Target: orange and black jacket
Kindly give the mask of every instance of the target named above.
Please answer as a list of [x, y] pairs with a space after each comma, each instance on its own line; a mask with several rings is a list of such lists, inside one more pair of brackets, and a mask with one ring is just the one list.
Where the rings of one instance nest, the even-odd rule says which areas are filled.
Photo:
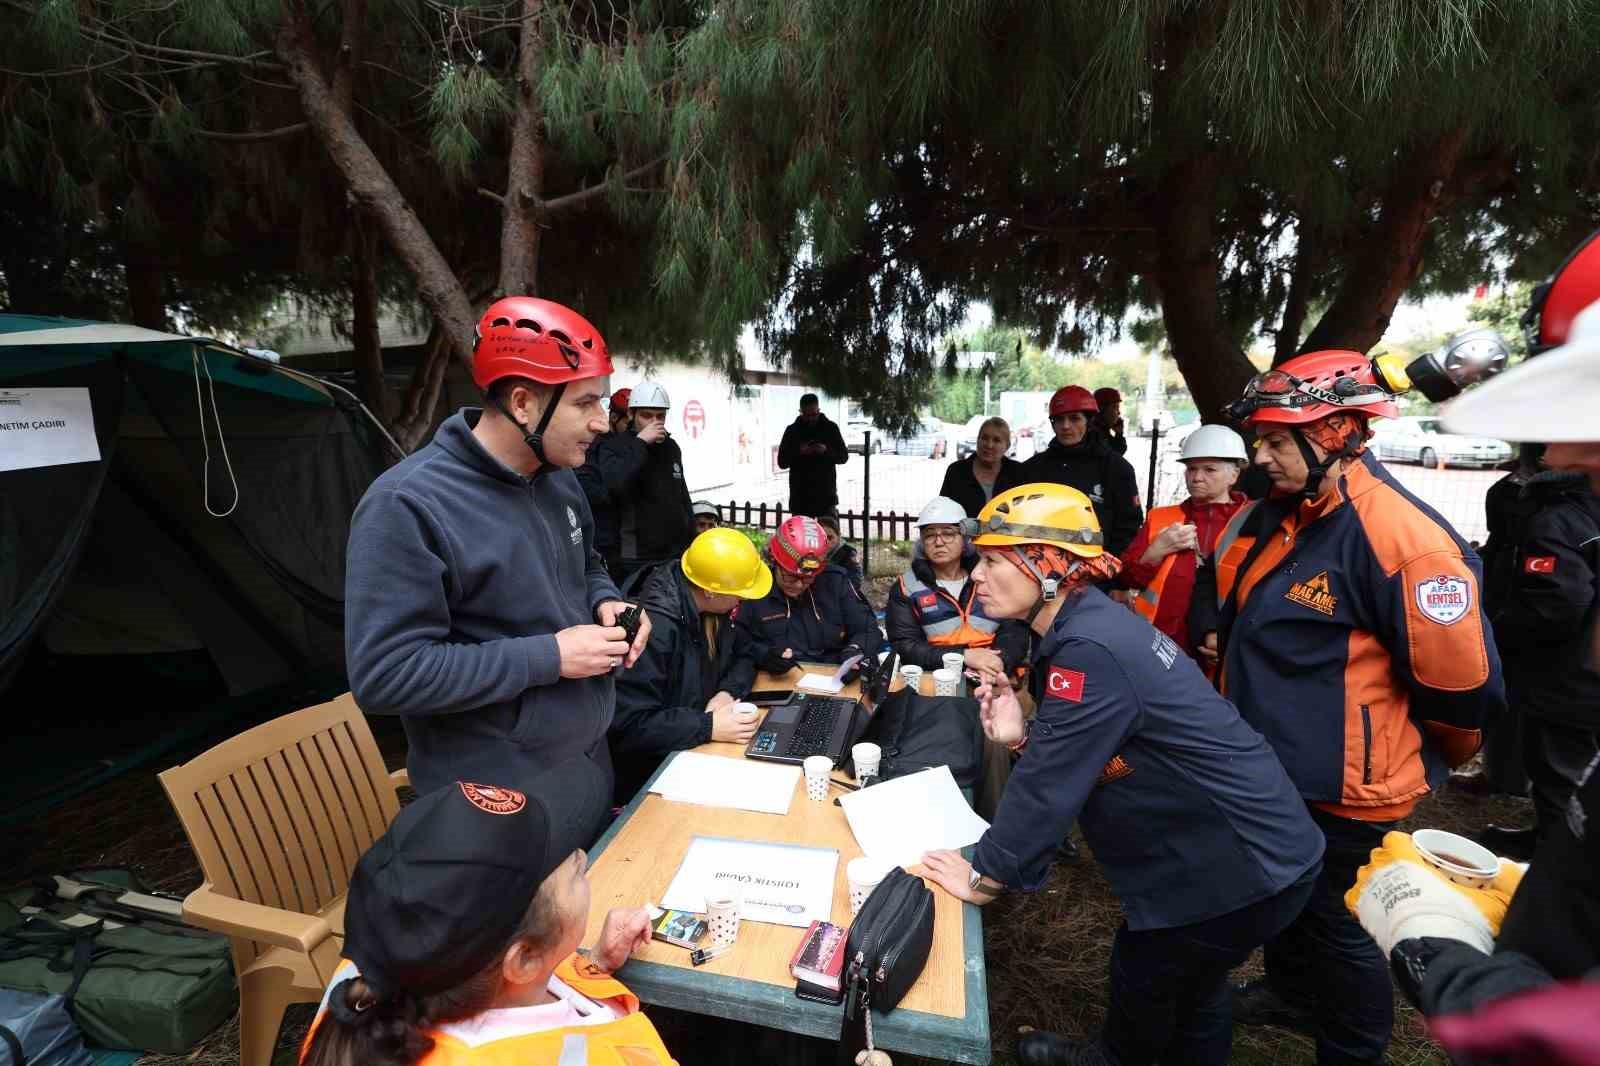
[[1442, 517], [1403, 488], [1369, 452], [1349, 462], [1334, 491], [1312, 500], [1270, 498], [1241, 508], [1219, 538], [1212, 562], [1198, 574], [1188, 625], [1192, 641], [1217, 631], [1222, 654], [1219, 687], [1271, 744], [1305, 799], [1339, 815], [1373, 821], [1404, 817], [1419, 798], [1479, 748], [1483, 724], [1505, 706], [1500, 661], [1482, 609], [1480, 560]]

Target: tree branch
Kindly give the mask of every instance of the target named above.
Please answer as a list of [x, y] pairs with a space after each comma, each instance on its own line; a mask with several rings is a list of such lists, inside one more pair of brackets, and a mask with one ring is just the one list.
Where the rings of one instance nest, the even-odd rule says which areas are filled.
[[[536, 201], [535, 210], [543, 219], [567, 211], [601, 195], [610, 187], [610, 179], [577, 191], [550, 200]], [[642, 176], [665, 162], [669, 156], [663, 155], [651, 161], [627, 172], [621, 176], [622, 183]]]
[[296, 135], [310, 129], [308, 122], [301, 122], [269, 130], [245, 132], [218, 131], [198, 129], [192, 131], [196, 136], [206, 139], [230, 142], [257, 142], [283, 138]]

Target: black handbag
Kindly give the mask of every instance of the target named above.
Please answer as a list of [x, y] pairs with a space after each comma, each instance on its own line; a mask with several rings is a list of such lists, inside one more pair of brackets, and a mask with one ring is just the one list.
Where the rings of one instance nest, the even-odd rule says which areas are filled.
[[[940, 765], [948, 766], [959, 787], [976, 788], [982, 773], [984, 742], [977, 701], [968, 697], [926, 696], [903, 688], [879, 705], [861, 739], [876, 742], [881, 748], [880, 779], [885, 781]], [[853, 760], [847, 760], [850, 774], [854, 775]]]
[[921, 880], [896, 867], [870, 894], [849, 929], [844, 974], [844, 1021], [841, 1036], [842, 1062], [853, 1063], [858, 1050], [873, 1048], [870, 1011], [886, 1013], [895, 1007], [921, 974], [931, 950], [934, 927], [934, 895]]

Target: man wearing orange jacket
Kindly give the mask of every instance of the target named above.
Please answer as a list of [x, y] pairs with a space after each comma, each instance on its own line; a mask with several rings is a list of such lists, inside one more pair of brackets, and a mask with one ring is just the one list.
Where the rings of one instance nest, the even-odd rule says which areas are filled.
[[1343, 906], [1342, 895], [1389, 828], [1479, 747], [1482, 723], [1504, 703], [1499, 659], [1481, 609], [1479, 559], [1446, 521], [1400, 486], [1365, 448], [1370, 418], [1395, 416], [1394, 392], [1405, 387], [1402, 375], [1351, 351], [1320, 351], [1299, 356], [1255, 378], [1231, 412], [1258, 432], [1257, 462], [1272, 480], [1272, 495], [1240, 509], [1219, 537], [1212, 564], [1198, 573], [1188, 628], [1202, 655], [1220, 662], [1219, 686], [1277, 753], [1327, 839], [1323, 876], [1300, 919], [1265, 946], [1266, 976], [1239, 988], [1233, 1014], [1243, 1024], [1285, 1024], [1316, 1034], [1319, 1064], [1380, 1062], [1393, 1024], [1392, 993], [1386, 960]]

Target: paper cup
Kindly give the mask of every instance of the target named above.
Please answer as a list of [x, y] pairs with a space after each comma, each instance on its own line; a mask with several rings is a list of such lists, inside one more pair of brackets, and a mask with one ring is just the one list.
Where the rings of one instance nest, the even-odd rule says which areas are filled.
[[959, 675], [964, 670], [964, 655], [960, 653], [947, 653], [942, 656], [942, 664], [945, 669]]
[[934, 695], [939, 696], [953, 696], [957, 694], [959, 683], [959, 673], [949, 669], [941, 669], [934, 672], [933, 676], [934, 684]]
[[710, 945], [716, 947], [731, 945], [736, 939], [739, 927], [742, 898], [735, 889], [706, 897], [706, 912]]
[[923, 668], [919, 666], [909, 664], [901, 666], [900, 673], [906, 687], [916, 692], [920, 692]]
[[881, 757], [881, 749], [878, 744], [870, 742], [856, 743], [852, 748], [852, 758], [858, 783], [868, 777], [878, 776]]
[[1440, 830], [1426, 829], [1412, 832], [1412, 841], [1421, 856], [1451, 882], [1473, 888], [1487, 887], [1498, 874], [1500, 860], [1492, 851], [1466, 837]]
[[852, 918], [857, 916], [866, 900], [881, 881], [887, 876], [888, 868], [882, 863], [864, 856], [849, 861], [846, 870]]
[[739, 721], [752, 721], [760, 714], [760, 709], [756, 704], [747, 702], [736, 702], [731, 707]]
[[813, 801], [820, 802], [827, 800], [829, 779], [833, 768], [833, 762], [828, 756], [815, 755], [806, 758], [802, 764], [808, 798]]

